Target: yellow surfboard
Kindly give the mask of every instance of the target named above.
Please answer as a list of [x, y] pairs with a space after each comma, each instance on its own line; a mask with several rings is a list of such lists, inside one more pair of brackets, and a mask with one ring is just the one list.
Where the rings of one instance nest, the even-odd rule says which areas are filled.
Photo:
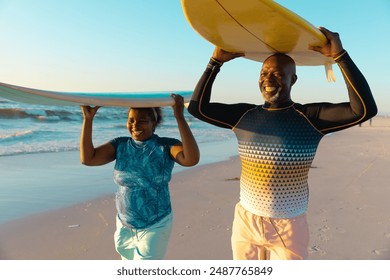
[[324, 56], [317, 52], [308, 49], [308, 45], [320, 46], [326, 43], [326, 37], [314, 26], [290, 10], [271, 0], [181, 0], [182, 8], [187, 19], [190, 24], [200, 35], [213, 44], [231, 52], [244, 52], [246, 58], [261, 62], [270, 55], [276, 52], [286, 53], [292, 57], [298, 65], [330, 65], [335, 62], [330, 58]]

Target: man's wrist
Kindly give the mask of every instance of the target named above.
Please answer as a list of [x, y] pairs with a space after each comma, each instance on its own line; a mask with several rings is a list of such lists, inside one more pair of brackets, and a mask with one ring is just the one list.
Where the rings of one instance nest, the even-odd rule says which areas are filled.
[[341, 50], [340, 52], [333, 56], [334, 61], [338, 62], [347, 52], [345, 49]]
[[207, 68], [212, 70], [219, 69], [223, 64], [224, 63], [215, 58], [211, 57], [209, 62]]
[[211, 60], [217, 64], [219, 64], [219, 66], [222, 66], [223, 64], [223, 62], [218, 59], [217, 59], [213, 57], [211, 57], [211, 59], [209, 60]]

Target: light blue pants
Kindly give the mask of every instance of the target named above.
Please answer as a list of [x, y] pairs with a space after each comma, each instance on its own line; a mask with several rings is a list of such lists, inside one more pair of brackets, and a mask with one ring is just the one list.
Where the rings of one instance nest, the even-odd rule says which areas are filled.
[[170, 214], [159, 222], [145, 229], [133, 229], [123, 226], [123, 225], [117, 215], [116, 222], [116, 231], [114, 235], [115, 246], [117, 251], [121, 256], [123, 260], [162, 260], [167, 250], [168, 241], [172, 231], [173, 219], [172, 213]]

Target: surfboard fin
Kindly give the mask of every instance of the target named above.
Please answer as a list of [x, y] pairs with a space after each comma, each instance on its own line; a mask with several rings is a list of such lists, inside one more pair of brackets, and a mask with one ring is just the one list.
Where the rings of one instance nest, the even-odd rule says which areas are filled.
[[328, 82], [333, 82], [331, 81], [335, 82], [336, 80], [332, 66], [332, 63], [326, 63], [325, 65], [325, 69], [326, 75]]

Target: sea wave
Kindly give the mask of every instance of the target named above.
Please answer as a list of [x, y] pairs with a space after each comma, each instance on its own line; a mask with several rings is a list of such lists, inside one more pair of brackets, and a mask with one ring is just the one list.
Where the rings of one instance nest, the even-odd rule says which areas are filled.
[[27, 118], [39, 120], [58, 121], [65, 120], [63, 121], [75, 120], [79, 120], [80, 116], [74, 114], [74, 113], [64, 110], [48, 110], [35, 108], [35, 109], [11, 108], [2, 108], [0, 111], [0, 119], [25, 119]]
[[8, 133], [0, 133], [0, 142], [5, 142], [3, 141], [9, 140], [13, 141], [15, 138], [19, 138], [19, 139], [24, 137], [32, 135], [34, 132], [31, 130], [27, 130], [23, 131], [19, 131]]
[[57, 147], [59, 146], [42, 145], [31, 147], [33, 146], [27, 145], [19, 145], [19, 146], [12, 149], [6, 149], [2, 147], [0, 147], [0, 157], [7, 156], [12, 156], [26, 154], [47, 153], [55, 153], [60, 152], [75, 151], [79, 150], [78, 146], [65, 146]]
[[[23, 104], [8, 102], [0, 102], [0, 156], [7, 156], [28, 153], [55, 152], [75, 150], [79, 149], [79, 140], [83, 117], [81, 110], [78, 106], [48, 106], [27, 104]], [[102, 107], [96, 115], [93, 126], [93, 139], [96, 146], [103, 144], [112, 139], [119, 136], [128, 136], [129, 133], [126, 127], [128, 109], [123, 107]], [[185, 116], [192, 131], [196, 139], [199, 144], [214, 142], [219, 142], [227, 140], [235, 136], [230, 130], [218, 128], [198, 120], [185, 111]], [[168, 137], [179, 138], [180, 134], [171, 108], [163, 108], [163, 121], [156, 131], [159, 136]]]
[[[82, 121], [82, 114], [80, 108], [76, 107], [71, 107], [68, 109], [48, 109], [36, 107], [35, 108], [31, 107], [31, 108], [25, 107], [27, 108], [0, 108], [0, 119], [8, 120], [15, 119], [29, 119], [41, 121]], [[98, 120], [107, 120], [126, 119], [127, 116], [126, 111], [121, 108], [117, 109], [109, 108], [102, 108], [98, 115], [97, 114], [95, 118]]]

